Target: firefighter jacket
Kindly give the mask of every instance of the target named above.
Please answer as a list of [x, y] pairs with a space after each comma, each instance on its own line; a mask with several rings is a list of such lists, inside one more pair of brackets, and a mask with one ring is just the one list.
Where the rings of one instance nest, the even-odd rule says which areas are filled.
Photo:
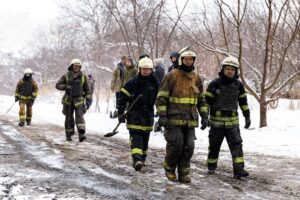
[[124, 113], [127, 104], [129, 101], [129, 107], [135, 99], [140, 95], [142, 96], [134, 105], [130, 111], [128, 112], [126, 117], [127, 121], [127, 128], [130, 130], [137, 131], [148, 132], [152, 131], [154, 122], [154, 106], [159, 87], [157, 78], [151, 73], [148, 77], [142, 76], [139, 72], [139, 74], [130, 79], [120, 91], [120, 97], [118, 100], [118, 113], [119, 115]]
[[25, 102], [30, 100], [34, 100], [36, 97], [38, 93], [38, 87], [37, 82], [32, 79], [32, 77], [31, 77], [28, 79], [24, 78], [18, 81], [15, 92], [15, 96], [19, 98], [20, 100]]
[[[91, 99], [89, 85], [88, 86], [87, 76], [81, 72], [75, 73], [73, 71], [69, 71], [59, 79], [55, 87], [59, 90], [65, 91], [65, 93], [62, 99], [62, 104], [65, 105], [71, 105], [72, 101], [73, 102], [76, 109], [85, 104], [84, 103], [85, 98], [87, 99]], [[70, 89], [68, 91], [68, 85]]]
[[199, 75], [194, 72], [185, 72], [179, 69], [174, 69], [166, 75], [161, 85], [157, 98], [156, 103], [157, 113], [160, 117], [162, 116], [166, 116], [168, 120], [168, 125], [179, 126], [198, 127], [198, 111], [202, 117], [207, 117], [208, 113], [203, 92], [203, 88], [202, 81]]
[[137, 68], [134, 66], [127, 67], [119, 63], [116, 69], [114, 70], [113, 74], [113, 78], [111, 82], [111, 90], [114, 92], [119, 92], [121, 88], [125, 85], [128, 80], [137, 74]]
[[236, 77], [230, 81], [223, 76], [220, 77], [214, 80], [209, 84], [206, 92], [205, 93], [206, 102], [208, 105], [210, 113], [209, 123], [212, 128], [232, 128], [235, 126], [239, 126], [239, 119], [237, 109], [238, 111], [238, 103], [240, 107], [245, 118], [246, 117], [250, 117], [250, 112], [247, 101], [247, 96], [243, 85]]

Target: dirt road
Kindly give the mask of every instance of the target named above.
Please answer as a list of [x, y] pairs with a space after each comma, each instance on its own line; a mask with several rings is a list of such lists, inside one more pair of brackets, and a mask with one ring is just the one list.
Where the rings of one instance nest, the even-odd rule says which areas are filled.
[[143, 168], [141, 172], [135, 172], [131, 165], [129, 145], [127, 141], [121, 141], [114, 138], [106, 138], [96, 133], [88, 133], [86, 142], [79, 143], [77, 135], [72, 142], [65, 142], [64, 128], [47, 124], [33, 124], [32, 126], [20, 127], [16, 126], [16, 119], [0, 116], [0, 199], [135, 199], [300, 199], [300, 161], [295, 159], [254, 154], [247, 154], [247, 166], [251, 176], [244, 180], [237, 180], [232, 178], [231, 160], [227, 152], [221, 152], [222, 156], [217, 174], [213, 175], [206, 175], [205, 158], [206, 154], [196, 152], [192, 160], [192, 184], [183, 184], [170, 182], [165, 178], [162, 163], [164, 155], [164, 149], [149, 149], [148, 167]]

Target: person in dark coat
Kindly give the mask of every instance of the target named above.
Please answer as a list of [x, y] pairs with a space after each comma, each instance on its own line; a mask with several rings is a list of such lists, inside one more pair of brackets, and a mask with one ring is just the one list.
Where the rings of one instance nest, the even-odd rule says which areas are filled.
[[[89, 108], [91, 104], [91, 100], [90, 89], [88, 83], [87, 77], [81, 70], [81, 61], [78, 59], [73, 59], [70, 63], [68, 68], [68, 72], [61, 77], [56, 84], [56, 89], [63, 91], [66, 91], [62, 99], [63, 109], [63, 113], [65, 116], [65, 125], [66, 141], [72, 141], [72, 137], [74, 134], [75, 129], [74, 128], [76, 122], [77, 129], [79, 133], [79, 141], [81, 142], [86, 139], [85, 132], [85, 124], [84, 115]], [[75, 121], [74, 118], [74, 111], [75, 113]]]
[[[125, 117], [128, 131], [129, 130], [131, 145], [131, 151], [133, 162], [133, 166], [136, 171], [140, 171], [143, 166], [145, 166], [145, 163], [147, 155], [148, 145], [150, 133], [153, 129], [154, 119], [154, 106], [159, 87], [157, 78], [153, 75], [152, 71], [153, 67], [153, 63], [151, 59], [147, 58], [143, 58], [138, 62], [139, 70], [138, 75], [137, 75], [130, 79], [120, 91], [120, 97], [118, 103], [118, 118], [120, 123], [125, 123]], [[127, 114], [128, 115], [124, 116], [125, 109], [128, 103], [131, 105], [136, 98], [141, 95], [142, 95]]]
[[222, 64], [222, 68], [219, 73], [219, 77], [209, 83], [205, 96], [206, 102], [208, 106], [210, 115], [209, 120], [210, 129], [209, 134], [209, 149], [207, 161], [208, 174], [214, 174], [217, 167], [220, 149], [224, 138], [226, 138], [232, 157], [234, 177], [239, 179], [239, 178], [248, 176], [249, 174], [244, 168], [244, 159], [242, 145], [242, 139], [240, 133], [239, 125], [238, 106], [241, 108], [242, 113], [245, 118], [245, 129], [249, 128], [251, 123], [250, 116], [250, 111], [248, 105], [246, 92], [244, 86], [241, 81], [238, 80], [238, 76], [239, 62], [237, 58], [230, 56], [223, 60]]
[[174, 69], [178, 68], [178, 60], [180, 55], [179, 54], [177, 51], [175, 51], [170, 54], [170, 58], [172, 63], [173, 64], [169, 67], [168, 72], [172, 71]]
[[165, 75], [165, 67], [163, 63], [163, 58], [158, 58], [154, 60], [154, 66], [155, 64], [154, 70], [154, 74], [158, 80], [159, 82], [159, 86], [162, 81]]

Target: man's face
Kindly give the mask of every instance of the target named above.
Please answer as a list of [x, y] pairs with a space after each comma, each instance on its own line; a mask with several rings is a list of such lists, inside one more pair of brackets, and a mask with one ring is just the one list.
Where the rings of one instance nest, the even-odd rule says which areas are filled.
[[151, 69], [149, 68], [140, 68], [141, 75], [144, 76], [149, 76], [151, 72]]
[[127, 59], [125, 58], [124, 57], [121, 61], [124, 66], [125, 64]]
[[183, 64], [189, 67], [191, 67], [193, 65], [194, 61], [193, 57], [189, 56], [185, 57], [183, 57], [182, 60]]
[[174, 62], [178, 59], [174, 56], [172, 56], [171, 59], [172, 62]]
[[229, 78], [233, 78], [234, 77], [236, 72], [236, 68], [232, 66], [225, 66], [224, 69], [224, 75]]
[[73, 68], [74, 72], [79, 72], [81, 67], [81, 65], [79, 64], [73, 64]]

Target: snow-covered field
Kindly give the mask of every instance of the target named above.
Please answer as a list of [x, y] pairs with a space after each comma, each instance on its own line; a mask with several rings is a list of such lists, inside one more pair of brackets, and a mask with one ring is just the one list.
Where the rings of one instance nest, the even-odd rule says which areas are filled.
[[[299, 146], [300, 136], [300, 125], [299, 120], [300, 112], [298, 99], [291, 102], [295, 105], [296, 109], [292, 110], [290, 108], [291, 100], [280, 99], [278, 108], [274, 110], [269, 110], [268, 115], [268, 127], [263, 128], [259, 128], [259, 107], [256, 101], [250, 97], [249, 100], [249, 105], [251, 112], [252, 123], [249, 131], [243, 128], [244, 120], [240, 114], [241, 133], [243, 140], [245, 158], [247, 158], [247, 152], [255, 152], [261, 154], [283, 156], [298, 158], [300, 157], [300, 150]], [[39, 122], [55, 124], [63, 127], [64, 123], [64, 117], [62, 113], [61, 94], [60, 92], [56, 92], [50, 95], [38, 97], [33, 107], [33, 116], [32, 123], [34, 124]], [[101, 113], [89, 111], [85, 116], [87, 131], [87, 137], [90, 131], [91, 132], [102, 135], [113, 130], [117, 123], [117, 119], [110, 119], [108, 114], [105, 112], [107, 109], [107, 103], [103, 100], [100, 106]], [[16, 103], [10, 111], [6, 114], [5, 113], [9, 107], [14, 103], [14, 96], [6, 96], [0, 95], [0, 115], [8, 115], [16, 118], [16, 125], [18, 122], [18, 103]], [[197, 139], [195, 152], [207, 152], [208, 144], [208, 129], [201, 131], [198, 127], [196, 130]], [[165, 148], [165, 140], [161, 133], [151, 133], [150, 144], [151, 147], [160, 148]], [[130, 137], [124, 123], [119, 128], [119, 133], [113, 137], [126, 140]], [[222, 148], [227, 151], [228, 148], [226, 142], [224, 141]], [[113, 104], [109, 106], [113, 109]]]

